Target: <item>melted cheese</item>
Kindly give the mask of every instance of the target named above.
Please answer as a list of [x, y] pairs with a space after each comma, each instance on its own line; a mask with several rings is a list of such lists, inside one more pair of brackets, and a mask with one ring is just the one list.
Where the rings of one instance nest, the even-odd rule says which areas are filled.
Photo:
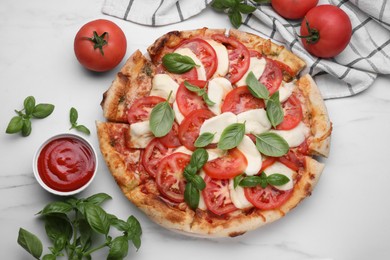
[[175, 53], [181, 54], [181, 55], [190, 57], [195, 63], [197, 65], [199, 65], [196, 68], [198, 75], [198, 79], [201, 80], [207, 80], [206, 76], [206, 72], [203, 64], [202, 63], [192, 51], [188, 48], [180, 48], [176, 50], [175, 49]]
[[219, 115], [206, 120], [204, 122], [200, 128], [200, 135], [206, 132], [212, 133], [214, 134], [215, 133], [212, 143], [217, 143], [219, 140], [224, 129], [228, 126], [232, 124], [237, 122], [237, 118], [236, 115], [230, 112], [226, 112]]
[[255, 175], [260, 171], [262, 164], [262, 157], [256, 146], [251, 139], [251, 138], [245, 135], [243, 139], [239, 145], [238, 144], [237, 149], [241, 151], [246, 158], [247, 160], [247, 166], [244, 172], [248, 175]]
[[290, 148], [291, 147], [296, 147], [303, 143], [308, 136], [310, 132], [310, 129], [302, 122], [300, 122], [296, 127], [290, 130], [272, 130], [269, 132], [273, 132], [278, 134], [286, 140]]
[[280, 190], [289, 190], [293, 188], [293, 176], [297, 173], [291, 169], [283, 164], [279, 162], [275, 162], [264, 170], [265, 174], [268, 176], [272, 174], [277, 174], [275, 173], [281, 174], [289, 178], [289, 182], [286, 183], [286, 184], [278, 186], [273, 186], [276, 188]]
[[181, 113], [179, 109], [176, 100], [173, 104], [173, 108], [175, 116], [176, 121], [177, 121], [180, 125], [183, 120], [184, 120], [185, 116]]
[[254, 110], [249, 110], [238, 114], [237, 116], [237, 120], [240, 124], [245, 122], [245, 132], [248, 134], [260, 134], [267, 131], [271, 128], [271, 124], [264, 109], [252, 109]]
[[[202, 210], [207, 210], [207, 207], [204, 201], [204, 197], [203, 196], [202, 191], [200, 191], [200, 197], [199, 201], [198, 208]], [[200, 170], [199, 175], [204, 179], [206, 175], [204, 171], [202, 170]]]
[[190, 155], [192, 155], [193, 152], [188, 149], [184, 146], [181, 146], [177, 148], [176, 149], [174, 152], [178, 152]]
[[215, 51], [217, 56], [218, 64], [217, 68], [213, 76], [213, 77], [217, 77], [224, 76], [228, 73], [229, 65], [229, 61], [228, 52], [225, 46], [224, 45], [213, 40], [207, 40], [208, 43], [212, 46]]
[[240, 186], [236, 186], [238, 187], [234, 188], [234, 183], [233, 179], [230, 179], [229, 182], [229, 187], [230, 197], [232, 202], [236, 208], [242, 209], [246, 208], [253, 207], [253, 206], [247, 199], [244, 192], [244, 188]]
[[225, 78], [218, 77], [209, 81], [208, 86], [208, 95], [211, 101], [212, 100], [215, 104], [212, 106], [208, 106], [211, 111], [215, 114], [217, 115], [221, 114], [221, 110], [222, 104], [228, 92], [229, 92], [233, 89], [231, 85], [230, 81]]
[[167, 99], [170, 93], [172, 92], [169, 102], [173, 102], [175, 99], [177, 91], [179, 87], [179, 86], [176, 81], [173, 80], [169, 75], [165, 74], [156, 74], [153, 79], [152, 82], [152, 88], [150, 94], [150, 96], [158, 96]]
[[149, 124], [149, 120], [148, 120], [146, 121], [145, 121], [134, 123], [130, 125], [130, 141], [132, 148], [145, 148], [148, 144], [154, 137], [154, 136], [150, 129]]
[[283, 82], [279, 89], [279, 99], [281, 103], [285, 102], [292, 94], [295, 88], [295, 82], [293, 81], [288, 83]]
[[259, 79], [263, 73], [266, 65], [266, 61], [264, 58], [260, 58], [252, 57], [250, 59], [250, 65], [247, 71], [238, 82], [235, 83], [237, 87], [242, 86], [246, 86], [246, 79], [249, 73], [252, 71], [257, 79]]

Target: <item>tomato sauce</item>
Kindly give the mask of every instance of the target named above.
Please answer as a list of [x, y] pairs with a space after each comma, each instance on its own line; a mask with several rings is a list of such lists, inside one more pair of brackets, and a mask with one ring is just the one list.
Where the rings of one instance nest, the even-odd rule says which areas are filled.
[[44, 183], [51, 188], [58, 191], [73, 191], [85, 185], [92, 177], [95, 169], [96, 161], [92, 150], [86, 143], [76, 138], [68, 137], [63, 137], [61, 138], [55, 139], [46, 144], [39, 154], [38, 161], [38, 171], [41, 178]]

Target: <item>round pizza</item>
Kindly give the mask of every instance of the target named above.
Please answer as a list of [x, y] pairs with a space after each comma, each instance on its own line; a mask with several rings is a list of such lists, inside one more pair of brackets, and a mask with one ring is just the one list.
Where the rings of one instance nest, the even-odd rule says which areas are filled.
[[129, 58], [105, 93], [101, 104], [106, 122], [97, 122], [98, 137], [101, 151], [110, 172], [126, 197], [155, 222], [167, 228], [187, 234], [215, 237], [240, 235], [281, 218], [311, 193], [319, 178], [324, 166], [316, 157], [328, 157], [331, 132], [331, 125], [324, 102], [314, 81], [309, 75], [298, 76], [305, 65], [304, 61], [283, 47], [253, 34], [233, 29], [229, 30], [201, 28], [197, 30], [168, 32], [148, 47], [145, 56], [138, 50]]

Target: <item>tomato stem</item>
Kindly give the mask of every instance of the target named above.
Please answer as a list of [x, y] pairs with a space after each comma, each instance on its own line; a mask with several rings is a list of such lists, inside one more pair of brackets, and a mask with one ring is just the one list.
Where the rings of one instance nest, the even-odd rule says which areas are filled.
[[108, 33], [106, 32], [103, 33], [99, 36], [97, 32], [95, 30], [93, 33], [93, 37], [89, 38], [86, 38], [90, 41], [94, 43], [94, 49], [100, 48], [99, 49], [101, 54], [104, 56], [103, 46], [108, 44], [108, 42], [104, 39]]
[[318, 42], [320, 38], [320, 35], [318, 30], [314, 28], [311, 28], [309, 23], [307, 19], [305, 19], [306, 23], [307, 31], [308, 31], [308, 35], [302, 36], [304, 35], [298, 35], [298, 37], [305, 39], [308, 44], [314, 44]]

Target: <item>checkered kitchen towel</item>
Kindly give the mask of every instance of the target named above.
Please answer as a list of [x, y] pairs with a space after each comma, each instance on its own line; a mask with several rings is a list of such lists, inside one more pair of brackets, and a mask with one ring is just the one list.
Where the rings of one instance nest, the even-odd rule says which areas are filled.
[[[274, 40], [287, 46], [291, 51], [304, 59], [308, 65], [302, 73], [310, 73], [315, 79], [321, 90], [323, 97], [327, 99], [351, 96], [368, 88], [374, 81], [378, 74], [390, 74], [390, 4], [388, 0], [320, 0], [318, 4], [332, 4], [338, 6], [348, 14], [351, 20], [353, 31], [352, 39], [346, 49], [339, 55], [331, 59], [323, 59], [315, 57], [306, 52], [297, 36], [300, 29], [300, 21], [287, 20], [275, 13], [270, 4], [256, 4], [248, 0], [244, 2], [257, 6], [257, 10], [251, 14], [243, 18], [243, 24]], [[189, 18], [205, 9], [212, 0], [104, 0], [103, 13], [141, 24], [156, 26], [179, 22]]]

